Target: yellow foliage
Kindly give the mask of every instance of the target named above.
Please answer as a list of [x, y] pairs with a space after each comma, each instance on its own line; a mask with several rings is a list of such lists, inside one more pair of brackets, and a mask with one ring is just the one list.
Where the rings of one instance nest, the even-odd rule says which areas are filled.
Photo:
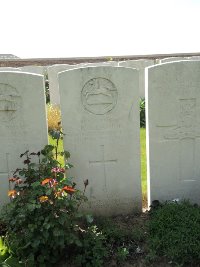
[[47, 106], [47, 110], [48, 126], [48, 130], [54, 130], [52, 129], [60, 130], [61, 128], [61, 112], [59, 107], [55, 105], [48, 104]]

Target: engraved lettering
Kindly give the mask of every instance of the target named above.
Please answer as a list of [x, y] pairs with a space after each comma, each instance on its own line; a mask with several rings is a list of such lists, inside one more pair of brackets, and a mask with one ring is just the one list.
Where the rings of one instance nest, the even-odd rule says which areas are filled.
[[1, 83], [0, 86], [0, 122], [7, 122], [13, 119], [14, 119], [16, 111], [17, 111], [20, 105], [20, 96], [16, 89], [10, 85]]

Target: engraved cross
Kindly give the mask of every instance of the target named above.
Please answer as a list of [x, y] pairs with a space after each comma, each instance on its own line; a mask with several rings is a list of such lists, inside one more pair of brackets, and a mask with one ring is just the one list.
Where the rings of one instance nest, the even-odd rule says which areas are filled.
[[106, 191], [107, 178], [106, 165], [108, 164], [112, 164], [112, 163], [116, 164], [117, 163], [117, 159], [105, 159], [105, 152], [104, 145], [102, 145], [100, 146], [101, 150], [101, 158], [99, 160], [91, 161], [93, 160], [89, 161], [89, 164], [101, 164], [103, 165], [104, 179], [104, 187]]
[[[195, 119], [196, 117], [196, 99], [179, 99], [179, 117], [177, 125], [166, 131], [163, 137], [168, 140], [179, 140], [179, 168], [180, 172], [179, 175], [181, 180], [186, 182], [191, 181], [196, 181], [197, 177], [195, 160], [196, 162], [195, 151], [195, 139], [200, 137], [200, 129], [197, 128]], [[168, 128], [171, 126], [162, 126], [160, 125], [156, 127], [163, 128]]]

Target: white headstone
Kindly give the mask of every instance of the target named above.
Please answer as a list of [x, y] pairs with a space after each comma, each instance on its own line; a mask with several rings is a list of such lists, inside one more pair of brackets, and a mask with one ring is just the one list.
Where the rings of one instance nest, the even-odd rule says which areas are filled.
[[84, 63], [72, 65], [66, 64], [58, 64], [50, 66], [47, 68], [49, 84], [50, 100], [51, 104], [56, 105], [60, 105], [59, 84], [58, 86], [58, 73], [63, 71], [73, 69], [85, 67], [100, 66], [116, 66], [118, 65], [117, 62], [113, 61], [109, 61], [107, 62], [89, 63]]
[[[49, 87], [50, 99], [51, 104], [56, 105], [60, 105], [59, 84], [58, 86], [58, 73], [63, 71], [66, 70], [70, 69], [77, 68], [77, 65], [61, 64], [58, 64], [50, 66], [47, 69], [49, 83]], [[83, 66], [82, 64], [79, 65]]]
[[45, 71], [46, 67], [42, 66], [36, 66], [32, 65], [34, 66], [25, 66], [21, 67], [21, 71], [26, 72], [38, 74], [44, 75], [45, 73]]
[[94, 67], [90, 68], [83, 68], [63, 72], [59, 74], [59, 83], [61, 98], [61, 102], [62, 124], [65, 135], [64, 140], [64, 145], [65, 149], [71, 152], [71, 160], [75, 167], [71, 171], [70, 175], [74, 177], [80, 189], [83, 189], [83, 179], [89, 179], [89, 185], [86, 191], [90, 204], [90, 208], [95, 214], [102, 215], [109, 215], [130, 213], [135, 210], [141, 210], [142, 203], [141, 190], [140, 169], [139, 118], [139, 103], [138, 71], [130, 68], [100, 67]]
[[45, 73], [45, 71], [46, 67], [42, 66], [25, 66], [17, 68], [11, 67], [0, 67], [0, 71], [15, 71], [19, 72], [19, 71], [31, 73], [44, 75]]
[[45, 100], [43, 76], [17, 72], [0, 72], [0, 148], [0, 205], [9, 201], [9, 199], [7, 195], [9, 188], [8, 178], [12, 176], [13, 171], [22, 166], [22, 160], [19, 155], [29, 149], [32, 152], [36, 152], [43, 148], [48, 143], [47, 124], [45, 106]]
[[18, 72], [22, 70], [20, 68], [8, 67], [0, 67], [0, 71], [18, 71]]
[[147, 103], [147, 134], [148, 156], [148, 165], [149, 204], [156, 199], [164, 201], [177, 198], [184, 199], [189, 199], [200, 204], [200, 196], [199, 192], [200, 184], [200, 166], [199, 162], [200, 158], [200, 61], [183, 61], [163, 64], [148, 69], [148, 86], [147, 90], [148, 94]]
[[185, 60], [183, 61], [187, 60], [186, 61], [190, 60], [188, 61], [192, 60], [192, 61], [196, 60], [200, 60], [200, 56], [194, 56], [188, 57], [184, 56], [186, 57], [173, 57], [165, 58], [160, 60], [160, 63], [167, 63], [172, 62]]
[[190, 58], [186, 57], [168, 57], [170, 58], [165, 58], [160, 60], [160, 63], [166, 63], [178, 61], [187, 60]]
[[135, 68], [139, 70], [139, 87], [140, 97], [143, 98], [145, 97], [145, 67], [147, 67], [153, 65], [154, 65], [154, 60], [146, 60], [143, 59], [139, 60], [129, 60], [121, 62], [117, 65], [125, 67]]

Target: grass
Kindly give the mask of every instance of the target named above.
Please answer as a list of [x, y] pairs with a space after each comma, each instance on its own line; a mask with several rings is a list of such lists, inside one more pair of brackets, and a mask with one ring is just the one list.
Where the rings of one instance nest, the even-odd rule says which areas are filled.
[[[58, 152], [62, 152], [64, 150], [63, 145], [63, 141], [61, 140], [59, 140], [58, 145]], [[49, 134], [49, 144], [54, 145], [52, 146], [56, 146], [56, 139], [53, 139]], [[64, 166], [64, 157], [59, 155], [58, 156], [58, 160], [60, 163], [63, 168]]]

